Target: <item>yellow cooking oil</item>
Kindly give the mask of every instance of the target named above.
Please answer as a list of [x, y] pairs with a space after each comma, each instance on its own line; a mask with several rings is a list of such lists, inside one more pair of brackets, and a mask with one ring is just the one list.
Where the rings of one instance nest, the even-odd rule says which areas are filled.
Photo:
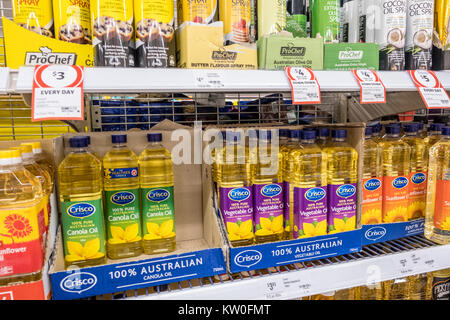
[[383, 288], [382, 283], [378, 282], [378, 283], [371, 284], [359, 286], [360, 287], [355, 288], [355, 294], [356, 300], [383, 300]]
[[441, 244], [446, 244], [450, 243], [450, 127], [447, 126], [442, 129], [442, 139], [432, 146], [429, 152], [429, 158], [427, 198], [425, 224], [425, 228], [424, 233], [426, 238]]
[[437, 142], [441, 139], [442, 134], [442, 130], [445, 125], [446, 124], [440, 123], [431, 123], [428, 130], [428, 135], [426, 140], [428, 144], [429, 149], [430, 148]]
[[362, 225], [377, 224], [382, 222], [382, 147], [372, 139], [373, 126], [367, 126], [365, 130], [365, 138], [363, 148], [362, 188], [363, 186], [362, 195]]
[[88, 141], [86, 136], [74, 136], [69, 139], [70, 152], [58, 166], [59, 198], [60, 202], [65, 264], [66, 268], [73, 265], [80, 267], [98, 265], [106, 262], [105, 227], [103, 208], [103, 176], [100, 161], [88, 151]]
[[255, 243], [261, 243], [277, 241], [284, 239], [284, 202], [283, 185], [282, 176], [278, 174], [282, 169], [279, 161], [281, 152], [276, 139], [272, 139], [278, 131], [261, 129], [257, 131], [258, 142], [256, 152], [256, 162], [251, 177], [251, 183], [253, 190], [253, 205], [255, 233]]
[[36, 163], [38, 164], [50, 174], [52, 181], [54, 181], [55, 167], [52, 161], [48, 158], [47, 158], [43, 152], [42, 147], [40, 142], [26, 142], [28, 143], [23, 143], [20, 145], [31, 145]]
[[409, 300], [410, 282], [407, 276], [402, 278], [399, 278], [391, 280], [385, 281], [382, 283], [383, 291], [383, 300]]
[[[4, 286], [9, 284], [36, 281], [41, 278], [41, 270], [44, 262], [43, 215], [42, 201], [43, 193], [40, 181], [23, 167], [20, 151], [16, 150], [0, 150], [0, 239], [2, 255], [0, 271], [0, 286]], [[19, 246], [25, 249], [26, 255], [16, 250]]]
[[426, 205], [426, 198], [428, 166], [428, 145], [423, 138], [419, 137], [419, 125], [416, 123], [408, 123], [404, 125], [404, 135], [402, 139], [405, 142], [411, 147], [410, 164], [409, 192], [408, 221], [425, 217]]
[[290, 160], [293, 164], [292, 168], [290, 185], [293, 186], [293, 239], [309, 237], [313, 237], [327, 234], [327, 154], [315, 143], [316, 139], [316, 130], [305, 129], [301, 131], [300, 148], [295, 149], [289, 154]]
[[323, 149], [327, 155], [327, 176], [328, 220], [328, 233], [334, 233], [348, 231], [356, 229], [356, 186], [358, 177], [357, 170], [358, 153], [347, 141], [347, 129], [336, 128], [331, 131], [332, 141]]
[[233, 246], [239, 246], [250, 245], [254, 243], [253, 220], [253, 197], [251, 181], [251, 171], [248, 164], [250, 150], [246, 152], [245, 143], [245, 138], [242, 133], [237, 131], [226, 130], [222, 132], [225, 143], [222, 149], [220, 156], [216, 157], [217, 161], [217, 175], [216, 179], [219, 192], [219, 206], [222, 218], [227, 230], [228, 238]]
[[145, 254], [153, 254], [171, 252], [176, 249], [175, 217], [174, 196], [174, 181], [172, 157], [170, 152], [162, 145], [162, 133], [147, 133], [147, 139], [148, 143], [138, 158], [141, 206], [143, 241], [143, 249]]
[[401, 126], [398, 124], [390, 124], [385, 126], [386, 133], [383, 137], [381, 144], [383, 151], [382, 161], [383, 167], [383, 207], [382, 211], [383, 215], [383, 222], [388, 223], [407, 221], [408, 219], [409, 191], [410, 161], [411, 147], [404, 141], [400, 138]]
[[425, 300], [427, 299], [426, 292], [427, 294], [428, 284], [428, 274], [426, 273], [423, 273], [414, 275], [408, 277], [409, 284], [408, 289], [409, 290], [408, 295], [408, 300]]
[[112, 148], [104, 156], [103, 161], [105, 204], [105, 212], [107, 243], [107, 254], [109, 259], [118, 259], [132, 257], [142, 254], [142, 234], [141, 225], [138, 159], [134, 152], [127, 147], [127, 135], [123, 134], [115, 134], [111, 136]]

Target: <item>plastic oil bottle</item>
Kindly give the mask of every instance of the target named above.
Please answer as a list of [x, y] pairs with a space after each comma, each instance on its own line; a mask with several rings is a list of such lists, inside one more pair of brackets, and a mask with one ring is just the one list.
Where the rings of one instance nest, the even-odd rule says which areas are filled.
[[409, 190], [410, 161], [411, 147], [405, 142], [401, 140], [400, 135], [401, 130], [400, 126], [394, 124], [390, 124], [385, 126], [386, 133], [383, 137], [381, 144], [383, 151], [382, 161], [383, 167], [383, 222], [388, 223], [406, 221], [408, 220]]
[[372, 136], [372, 127], [368, 126], [365, 130], [365, 137], [363, 149], [363, 179], [362, 183], [363, 187], [362, 194], [362, 224], [366, 225], [373, 224], [378, 224], [382, 222], [382, 191], [383, 187], [382, 182], [382, 149], [379, 144], [373, 141]]
[[44, 261], [44, 243], [43, 234], [44, 230], [42, 204], [43, 194], [40, 181], [23, 167], [20, 152], [16, 150], [0, 150], [0, 236], [1, 250], [7, 253], [9, 248], [13, 253], [17, 246], [25, 247], [26, 254], [15, 253], [9, 254], [2, 254], [0, 280], [0, 286], [18, 282], [38, 281], [41, 276], [41, 271]]
[[429, 148], [433, 146], [435, 143], [441, 139], [442, 129], [445, 125], [446, 124], [440, 123], [431, 123], [428, 131], [428, 135], [427, 139], [428, 145]]
[[441, 244], [446, 244], [450, 243], [450, 127], [444, 127], [442, 130], [442, 139], [432, 146], [429, 152], [429, 159], [427, 197], [425, 225], [425, 229], [424, 233], [426, 238]]
[[294, 187], [293, 194], [293, 239], [308, 237], [312, 237], [327, 234], [327, 154], [315, 143], [316, 135], [316, 131], [305, 129], [301, 131], [301, 148], [296, 149], [291, 152], [290, 158], [293, 162], [293, 166], [291, 174], [291, 183]]
[[372, 140], [377, 143], [380, 143], [382, 140], [382, 136], [381, 132], [382, 130], [382, 126], [381, 124], [377, 122], [377, 123], [369, 126], [372, 127]]
[[61, 210], [65, 263], [66, 267], [76, 265], [80, 267], [97, 265], [105, 263], [106, 259], [105, 232], [103, 209], [103, 176], [100, 162], [88, 150], [88, 141], [86, 136], [76, 136], [69, 139], [70, 152], [58, 166], [59, 197]]
[[262, 243], [282, 240], [284, 236], [284, 203], [283, 182], [280, 178], [279, 173], [282, 169], [279, 165], [280, 151], [278, 147], [273, 148], [272, 141], [272, 130], [258, 130], [258, 146], [256, 156], [257, 160], [254, 169], [251, 182], [253, 189], [253, 205], [255, 232], [255, 243]]
[[37, 164], [38, 164], [45, 170], [49, 173], [52, 180], [53, 182], [54, 180], [55, 168], [53, 162], [47, 158], [45, 156], [42, 150], [41, 143], [39, 142], [30, 142], [26, 143], [22, 143], [21, 145], [31, 145], [32, 147], [34, 158]]
[[427, 176], [428, 172], [428, 145], [424, 140], [418, 136], [418, 124], [414, 123], [408, 123], [404, 125], [404, 135], [402, 140], [411, 146], [410, 167], [409, 193], [408, 219], [412, 220], [425, 217], [426, 205]]
[[343, 129], [333, 129], [331, 133], [332, 141], [323, 149], [327, 155], [328, 211], [328, 225], [329, 233], [340, 232], [354, 230], [356, 227], [356, 200], [357, 166], [358, 154], [356, 150], [346, 142], [347, 134], [347, 130]]
[[321, 127], [317, 129], [317, 136], [316, 143], [319, 147], [324, 148], [329, 141], [330, 137], [330, 132], [329, 128], [323, 127]]
[[107, 243], [107, 254], [110, 259], [117, 259], [131, 257], [142, 254], [142, 239], [140, 209], [140, 203], [138, 159], [134, 152], [127, 148], [127, 137], [125, 134], [111, 135], [112, 149], [106, 153], [103, 159], [105, 202], [105, 212]]
[[219, 189], [219, 205], [222, 217], [227, 230], [229, 240], [233, 246], [251, 245], [254, 241], [253, 222], [253, 195], [251, 181], [251, 176], [247, 165], [246, 152], [245, 148], [241, 142], [242, 137], [241, 132], [235, 132], [228, 130], [224, 132], [225, 138], [225, 144], [221, 151], [222, 155], [216, 158], [219, 160], [217, 170], [218, 175], [216, 179]]
[[144, 253], [148, 254], [152, 254], [175, 251], [176, 247], [175, 218], [174, 197], [174, 181], [172, 157], [170, 151], [165, 148], [162, 144], [162, 133], [149, 133], [147, 136], [148, 144], [139, 156], [138, 160], [141, 192], [140, 196], [141, 200], [142, 216], [143, 242]]
[[427, 132], [425, 126], [426, 125], [422, 122], [419, 122], [417, 123], [418, 127], [418, 137], [419, 137], [423, 139], [425, 139], [427, 136]]
[[426, 295], [428, 284], [428, 277], [427, 273], [423, 273], [414, 275], [408, 277], [409, 284], [408, 289], [409, 287], [408, 298], [410, 300], [426, 300]]
[[393, 280], [384, 281], [382, 284], [383, 288], [383, 300], [408, 300], [410, 287], [409, 289], [410, 281], [406, 276], [402, 278], [398, 278]]

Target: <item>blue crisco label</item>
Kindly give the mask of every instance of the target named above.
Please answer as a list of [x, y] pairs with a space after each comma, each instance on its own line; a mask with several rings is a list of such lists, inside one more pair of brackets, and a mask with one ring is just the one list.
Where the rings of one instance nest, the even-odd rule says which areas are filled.
[[415, 174], [411, 177], [411, 181], [415, 184], [420, 184], [424, 182], [425, 180], [426, 182], [426, 175], [423, 173], [417, 173]]
[[167, 189], [156, 189], [152, 190], [147, 193], [147, 199], [154, 202], [160, 202], [165, 200], [169, 198], [171, 194]]
[[278, 195], [282, 192], [282, 188], [280, 185], [274, 184], [264, 186], [261, 190], [261, 194], [264, 196], [269, 197], [273, 197]]
[[354, 195], [356, 191], [356, 188], [352, 185], [341, 185], [336, 191], [336, 193], [339, 197], [346, 198], [350, 197]]
[[408, 179], [405, 177], [398, 177], [394, 179], [392, 183], [393, 187], [399, 189], [406, 187], [408, 184]]
[[105, 177], [106, 179], [110, 179], [131, 178], [137, 178], [138, 176], [138, 167], [131, 167], [129, 168], [105, 168], [105, 173], [104, 171]]
[[374, 178], [366, 181], [364, 185], [364, 188], [369, 191], [374, 191], [380, 188], [381, 186], [381, 180]]
[[250, 196], [250, 190], [249, 190], [245, 188], [234, 188], [228, 192], [228, 198], [234, 201], [243, 201], [249, 198]]
[[77, 203], [73, 204], [67, 208], [67, 214], [73, 217], [78, 218], [85, 218], [90, 216], [96, 212], [96, 207], [89, 203], [81, 202], [82, 203]]
[[117, 192], [113, 194], [112, 195], [110, 199], [114, 204], [121, 205], [126, 205], [131, 203], [135, 201], [136, 197], [135, 196], [132, 192], [123, 191], [121, 192]]
[[326, 195], [326, 190], [322, 188], [316, 187], [314, 188], [312, 188], [306, 191], [304, 197], [309, 201], [318, 201], [323, 199]]

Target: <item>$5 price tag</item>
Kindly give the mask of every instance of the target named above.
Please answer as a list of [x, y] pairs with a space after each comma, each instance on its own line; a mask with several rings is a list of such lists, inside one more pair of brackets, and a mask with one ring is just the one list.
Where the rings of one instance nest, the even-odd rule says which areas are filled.
[[450, 108], [450, 100], [448, 95], [436, 75], [433, 71], [425, 70], [408, 70], [409, 73], [423, 100], [425, 104], [428, 109], [437, 108]]

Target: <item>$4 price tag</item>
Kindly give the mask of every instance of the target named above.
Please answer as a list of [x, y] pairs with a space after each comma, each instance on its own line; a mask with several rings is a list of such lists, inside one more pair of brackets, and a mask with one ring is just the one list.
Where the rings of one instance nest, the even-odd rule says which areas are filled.
[[83, 109], [84, 105], [83, 92], [84, 68], [81, 66], [55, 65], [37, 65], [34, 70], [32, 100], [32, 121], [51, 120], [84, 120], [84, 113]]
[[437, 108], [450, 108], [450, 101], [449, 97], [447, 93], [438, 79], [436, 75], [433, 71], [425, 70], [408, 70], [409, 73], [421, 96], [425, 104], [428, 109]]
[[292, 99], [292, 104], [320, 104], [321, 100], [320, 87], [316, 78], [312, 70], [308, 68], [294, 67], [285, 67], [285, 71], [291, 87]]
[[371, 70], [351, 70], [360, 87], [360, 103], [363, 104], [382, 103], [386, 103], [386, 90], [384, 85], [375, 71]]

